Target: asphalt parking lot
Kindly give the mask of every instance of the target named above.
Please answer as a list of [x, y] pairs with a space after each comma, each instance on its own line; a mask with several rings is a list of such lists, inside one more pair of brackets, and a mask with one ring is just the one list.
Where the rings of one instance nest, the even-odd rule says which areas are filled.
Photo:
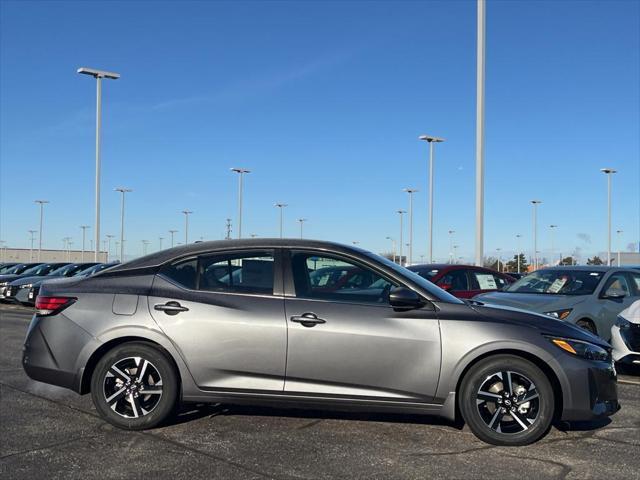
[[379, 414], [352, 414], [239, 407], [220, 405], [186, 407], [171, 425], [146, 432], [127, 432], [118, 430], [98, 418], [89, 397], [32, 381], [24, 373], [20, 364], [21, 348], [31, 314], [30, 310], [3, 305], [0, 310], [0, 477], [5, 478], [218, 478], [223, 479], [292, 478], [431, 478], [570, 479], [640, 479], [640, 376], [620, 376], [619, 395], [622, 408], [609, 422], [556, 426], [543, 441], [528, 447], [506, 448], [487, 445], [476, 439], [469, 430], [432, 417]]

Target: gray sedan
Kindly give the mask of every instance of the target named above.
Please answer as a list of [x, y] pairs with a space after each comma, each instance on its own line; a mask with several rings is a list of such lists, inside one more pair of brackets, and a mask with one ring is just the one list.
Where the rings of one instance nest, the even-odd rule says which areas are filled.
[[[254, 239], [233, 241], [204, 242], [161, 251], [82, 279], [71, 278], [43, 284], [25, 342], [22, 365], [31, 378], [91, 395], [98, 413], [109, 422], [124, 429], [149, 429], [169, 419], [180, 401], [277, 405], [299, 408], [365, 410], [438, 415], [455, 421], [460, 415], [481, 440], [500, 445], [524, 445], [535, 441], [547, 432], [553, 419], [577, 421], [612, 415], [618, 410], [616, 376], [608, 343], [584, 330], [550, 317], [509, 309], [467, 304], [393, 262], [358, 248], [320, 241]], [[329, 268], [358, 273], [359, 282], [318, 282], [314, 272]]]
[[617, 315], [636, 300], [640, 299], [640, 270], [601, 266], [568, 266], [541, 269], [530, 274], [511, 285], [503, 291], [477, 295], [473, 299], [489, 304], [519, 308], [548, 315], [577, 325], [609, 341], [612, 328], [615, 323]]

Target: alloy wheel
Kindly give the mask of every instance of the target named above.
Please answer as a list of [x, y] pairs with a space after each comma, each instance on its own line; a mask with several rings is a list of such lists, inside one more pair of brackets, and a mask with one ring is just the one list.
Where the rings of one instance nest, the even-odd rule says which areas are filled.
[[113, 411], [124, 418], [138, 418], [146, 415], [153, 411], [159, 403], [163, 393], [163, 387], [162, 378], [156, 366], [148, 360], [139, 356], [124, 358], [116, 362], [110, 367], [105, 375], [103, 383], [103, 393], [106, 402]]
[[496, 372], [486, 377], [476, 394], [476, 405], [481, 418], [487, 427], [498, 433], [507, 434], [516, 434], [527, 430], [532, 427], [538, 417], [540, 410], [540, 398], [535, 384], [528, 378], [522, 374], [508, 370]]

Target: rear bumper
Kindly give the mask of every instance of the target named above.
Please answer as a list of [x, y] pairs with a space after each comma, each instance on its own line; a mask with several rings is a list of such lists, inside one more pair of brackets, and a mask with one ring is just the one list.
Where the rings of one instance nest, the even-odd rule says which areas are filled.
[[41, 317], [34, 315], [29, 328], [23, 349], [22, 366], [28, 376], [34, 380], [70, 389], [80, 394], [81, 388], [81, 371], [77, 367], [77, 361], [83, 347], [95, 340], [77, 325], [60, 314], [52, 317]]

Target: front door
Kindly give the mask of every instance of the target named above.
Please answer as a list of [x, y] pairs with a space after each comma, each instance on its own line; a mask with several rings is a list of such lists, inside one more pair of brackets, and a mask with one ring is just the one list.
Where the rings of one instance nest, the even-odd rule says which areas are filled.
[[[435, 396], [440, 368], [440, 336], [439, 325], [433, 305], [407, 312], [395, 311], [388, 303], [388, 292], [395, 285], [382, 274], [353, 260], [331, 254], [318, 256], [311, 252], [295, 251], [291, 253], [290, 270], [295, 286], [295, 298], [287, 297], [285, 302], [289, 336], [285, 391], [351, 397], [374, 397], [387, 400], [407, 400], [427, 402]], [[358, 274], [368, 282], [343, 282], [340, 275], [327, 275], [332, 269]], [[317, 281], [318, 271], [323, 275], [322, 285]]]
[[155, 278], [148, 306], [154, 319], [179, 350], [198, 386], [204, 389], [230, 389], [282, 391], [284, 387], [287, 336], [281, 287], [274, 290], [274, 276], [280, 280], [279, 268], [274, 268], [274, 252], [269, 250], [206, 254], [180, 261], [163, 269]]

